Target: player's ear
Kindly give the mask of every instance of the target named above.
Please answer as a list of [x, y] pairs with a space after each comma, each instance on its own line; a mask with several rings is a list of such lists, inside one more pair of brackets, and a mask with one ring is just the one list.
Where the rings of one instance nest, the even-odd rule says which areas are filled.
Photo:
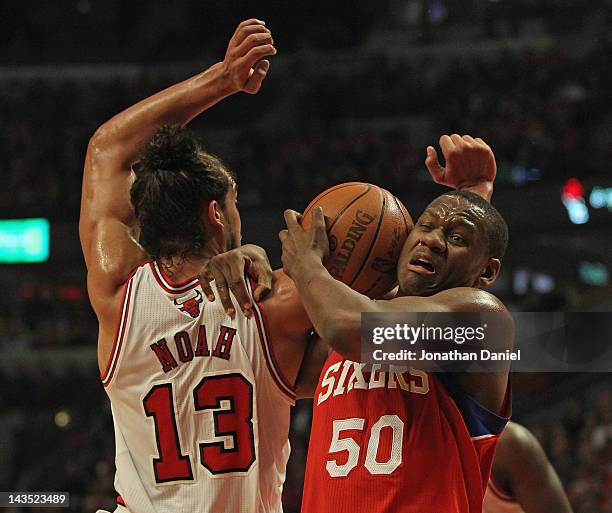
[[209, 202], [208, 206], [203, 214], [206, 222], [214, 229], [222, 230], [225, 224], [224, 220], [224, 216], [220, 205], [215, 199]]
[[478, 288], [484, 288], [490, 285], [494, 282], [498, 275], [501, 268], [501, 261], [496, 258], [489, 258], [486, 267], [482, 270], [481, 274], [478, 279]]

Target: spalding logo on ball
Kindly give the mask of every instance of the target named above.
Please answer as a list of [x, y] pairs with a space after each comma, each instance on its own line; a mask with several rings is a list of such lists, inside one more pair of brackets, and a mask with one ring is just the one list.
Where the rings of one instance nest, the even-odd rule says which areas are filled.
[[308, 205], [303, 214], [301, 223], [304, 228], [310, 227], [312, 220], [312, 209], [317, 206], [322, 206], [325, 217], [330, 245], [330, 253], [323, 263], [333, 277], [348, 285], [355, 290], [372, 298], [382, 297], [394, 288], [397, 283], [396, 264], [405, 241], [413, 226], [413, 222], [406, 208], [397, 198], [387, 191], [373, 184], [357, 182], [351, 182], [335, 186], [321, 193]]

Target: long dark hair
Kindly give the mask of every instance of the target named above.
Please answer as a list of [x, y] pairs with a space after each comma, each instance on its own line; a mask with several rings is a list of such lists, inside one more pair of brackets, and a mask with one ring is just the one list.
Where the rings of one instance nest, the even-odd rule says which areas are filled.
[[132, 205], [140, 225], [140, 243], [153, 259], [194, 256], [199, 255], [209, 238], [201, 218], [203, 210], [212, 200], [216, 200], [223, 209], [227, 193], [234, 182], [234, 177], [218, 158], [204, 151], [193, 134], [188, 130], [177, 125], [167, 125], [159, 128], [147, 145], [142, 158], [134, 167], [136, 177], [130, 192]]

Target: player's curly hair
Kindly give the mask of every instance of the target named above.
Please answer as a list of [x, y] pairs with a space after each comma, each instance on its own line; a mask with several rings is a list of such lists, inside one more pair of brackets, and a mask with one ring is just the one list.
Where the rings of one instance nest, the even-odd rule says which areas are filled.
[[202, 210], [214, 199], [224, 208], [226, 195], [235, 180], [232, 174], [217, 157], [204, 151], [193, 134], [189, 130], [177, 125], [166, 125], [159, 128], [146, 146], [141, 160], [134, 166], [135, 178], [130, 194], [136, 217], [140, 225], [140, 243], [153, 259], [194, 256], [198, 256], [209, 238], [201, 219]]

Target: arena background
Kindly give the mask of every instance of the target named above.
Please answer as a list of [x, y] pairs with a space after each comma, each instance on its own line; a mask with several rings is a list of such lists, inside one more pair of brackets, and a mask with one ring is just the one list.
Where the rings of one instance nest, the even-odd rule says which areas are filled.
[[[301, 210], [321, 189], [348, 180], [372, 181], [396, 193], [415, 217], [442, 188], [433, 186], [423, 164], [426, 144], [435, 144], [442, 133], [467, 133], [484, 138], [496, 153], [499, 172], [493, 202], [508, 220], [512, 236], [506, 261], [494, 290], [514, 311], [611, 311], [610, 269], [612, 265], [612, 109], [612, 2], [600, 0], [387, 0], [283, 2], [137, 1], [64, 0], [55, 2], [4, 0], [0, 6], [0, 174], [0, 218], [44, 218], [50, 222], [50, 254], [39, 263], [6, 263], [8, 248], [19, 235], [0, 225], [0, 368], [0, 491], [70, 491], [72, 512], [113, 508], [114, 443], [109, 404], [98, 378], [95, 357], [97, 324], [87, 300], [84, 269], [77, 232], [82, 164], [88, 139], [102, 122], [132, 103], [219, 60], [238, 21], [254, 16], [267, 21], [279, 53], [258, 96], [235, 95], [193, 122], [209, 150], [221, 156], [238, 174], [244, 240], [265, 246], [275, 266], [280, 262], [278, 237], [284, 207]], [[612, 380], [609, 374], [515, 374], [514, 418], [532, 428], [561, 477], [576, 513], [612, 513]], [[312, 403], [302, 400], [293, 411], [292, 447], [284, 498], [286, 513], [299, 511]]]

